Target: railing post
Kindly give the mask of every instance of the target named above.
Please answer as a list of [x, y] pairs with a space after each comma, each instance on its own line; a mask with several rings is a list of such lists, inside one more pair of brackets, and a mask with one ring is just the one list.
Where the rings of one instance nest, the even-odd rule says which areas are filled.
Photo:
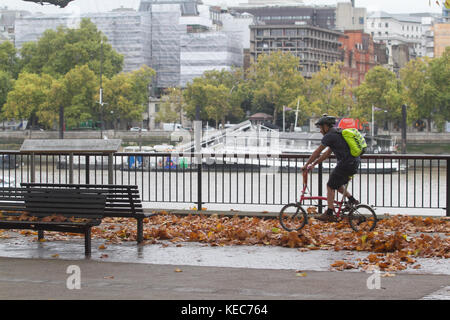
[[90, 157], [91, 156], [87, 155], [85, 157], [85, 184], [90, 184]]
[[449, 217], [450, 217], [450, 190], [449, 192], [450, 186], [450, 158], [447, 158], [447, 165], [446, 172], [447, 176], [446, 187], [446, 216]]
[[114, 168], [113, 160], [114, 162], [113, 153], [109, 153], [108, 156], [108, 184], [112, 185], [114, 183], [113, 179], [114, 175], [114, 171], [113, 166]]
[[[323, 193], [322, 191], [323, 187], [323, 167], [322, 163], [319, 163], [318, 168], [318, 196], [321, 197], [322, 197]], [[319, 213], [323, 213], [323, 207], [322, 200], [319, 200]]]
[[200, 155], [198, 156], [197, 157], [198, 161], [197, 166], [197, 210], [200, 211], [202, 210], [202, 156]]
[[69, 156], [69, 184], [73, 184], [74, 183], [73, 176], [73, 158], [74, 154], [72, 153], [70, 153]]
[[33, 153], [31, 153], [30, 160], [30, 177], [29, 181], [32, 183], [36, 182], [35, 181], [35, 154]]

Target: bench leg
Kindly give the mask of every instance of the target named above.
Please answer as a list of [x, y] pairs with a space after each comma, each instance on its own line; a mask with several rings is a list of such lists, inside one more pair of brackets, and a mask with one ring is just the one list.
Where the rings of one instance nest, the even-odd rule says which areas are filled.
[[90, 227], [85, 229], [85, 256], [91, 256], [91, 229]]
[[138, 243], [142, 243], [143, 241], [143, 220], [142, 218], [138, 218], [137, 221], [137, 241]]
[[44, 239], [44, 230], [38, 230], [38, 240], [40, 240]]

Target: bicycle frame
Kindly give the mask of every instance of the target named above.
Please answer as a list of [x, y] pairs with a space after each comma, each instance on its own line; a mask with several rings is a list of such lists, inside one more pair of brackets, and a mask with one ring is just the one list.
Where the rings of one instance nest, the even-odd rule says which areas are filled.
[[[303, 188], [301, 192], [301, 196], [299, 202], [301, 204], [306, 200], [317, 200], [328, 201], [327, 197], [315, 196], [305, 196], [306, 192], [308, 188], [307, 185], [308, 181], [308, 172], [311, 171], [311, 175], [312, 174], [311, 170], [304, 170], [303, 173]], [[339, 218], [342, 211], [343, 205], [345, 202], [346, 198], [345, 194], [347, 190], [349, 184], [348, 182], [345, 186], [343, 195], [341, 201], [335, 200], [334, 199], [334, 204], [336, 205], [338, 209], [336, 213], [336, 217]], [[351, 182], [351, 177], [350, 180]]]

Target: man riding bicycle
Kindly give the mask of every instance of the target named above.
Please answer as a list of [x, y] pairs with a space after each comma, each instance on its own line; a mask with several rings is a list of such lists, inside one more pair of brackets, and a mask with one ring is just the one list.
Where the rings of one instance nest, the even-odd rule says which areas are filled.
[[[350, 148], [340, 132], [334, 126], [336, 123], [336, 118], [325, 114], [314, 124], [319, 128], [323, 136], [321, 144], [312, 154], [302, 169], [303, 170], [312, 170], [318, 164], [326, 160], [333, 152], [337, 159], [337, 165], [331, 173], [327, 185], [327, 200], [328, 208], [325, 213], [316, 218], [322, 221], [336, 222], [334, 202], [335, 190], [341, 193], [345, 190], [345, 186], [349, 181], [350, 177], [356, 173], [360, 163], [360, 157], [354, 157], [351, 155]], [[351, 204], [356, 205], [360, 203], [347, 191], [345, 195]]]

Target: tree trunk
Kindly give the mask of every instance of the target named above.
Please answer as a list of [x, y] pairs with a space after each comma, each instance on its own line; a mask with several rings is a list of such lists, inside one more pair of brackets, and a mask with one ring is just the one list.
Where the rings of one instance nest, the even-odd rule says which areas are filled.
[[273, 121], [272, 123], [275, 125], [276, 125], [277, 117], [277, 111], [276, 106], [274, 106]]
[[428, 118], [427, 121], [427, 126], [428, 132], [431, 132], [431, 118]]

